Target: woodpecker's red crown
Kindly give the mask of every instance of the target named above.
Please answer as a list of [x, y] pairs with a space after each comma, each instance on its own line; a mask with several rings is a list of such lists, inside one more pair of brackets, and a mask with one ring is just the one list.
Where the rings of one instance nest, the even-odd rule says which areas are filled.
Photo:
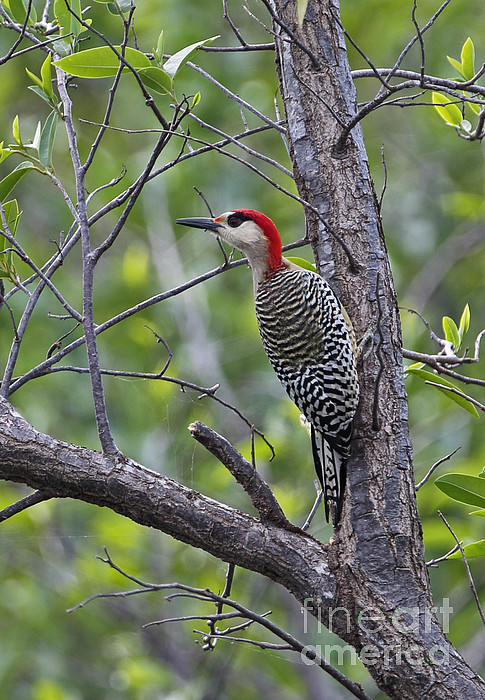
[[[276, 269], [281, 265], [282, 257], [282, 247], [280, 235], [273, 221], [266, 215], [258, 211], [250, 209], [236, 209], [231, 211], [226, 221], [229, 226], [235, 229], [245, 221], [253, 221], [262, 231], [267, 241], [268, 247], [268, 266], [270, 270]], [[213, 221], [218, 222], [222, 217], [216, 217]]]

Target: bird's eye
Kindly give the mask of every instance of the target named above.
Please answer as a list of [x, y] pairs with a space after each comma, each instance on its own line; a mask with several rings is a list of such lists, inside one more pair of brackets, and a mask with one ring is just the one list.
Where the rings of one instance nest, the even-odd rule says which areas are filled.
[[227, 223], [230, 227], [234, 228], [239, 226], [243, 221], [243, 217], [240, 214], [236, 213], [235, 214], [231, 214], [227, 219]]

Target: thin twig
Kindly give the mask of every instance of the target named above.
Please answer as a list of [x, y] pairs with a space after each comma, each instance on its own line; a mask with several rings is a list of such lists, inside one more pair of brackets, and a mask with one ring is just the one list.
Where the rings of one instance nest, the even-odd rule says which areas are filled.
[[[145, 593], [152, 591], [169, 590], [177, 590], [182, 592], [172, 594], [166, 597], [167, 600], [182, 596], [211, 603], [220, 603], [239, 612], [240, 616], [257, 623], [283, 641], [292, 650], [303, 655], [312, 661], [330, 675], [356, 697], [362, 700], [371, 700], [359, 684], [352, 682], [340, 671], [332, 666], [321, 656], [267, 618], [268, 612], [261, 616], [232, 599], [221, 596], [208, 589], [202, 589], [178, 583], [158, 584], [151, 584], [144, 582], [125, 572], [113, 562], [105, 547], [106, 559], [97, 557], [128, 579], [137, 583], [141, 588], [119, 593], [105, 593], [92, 596], [73, 608], [69, 612], [80, 608], [96, 599], [105, 598], [116, 598]], [[206, 635], [203, 631], [199, 634]]]
[[416, 492], [420, 490], [423, 485], [427, 482], [433, 473], [436, 469], [438, 467], [443, 463], [453, 457], [462, 446], [459, 446], [452, 452], [436, 461], [429, 470], [423, 479], [416, 485], [415, 490]]
[[301, 529], [304, 531], [306, 531], [310, 525], [322, 501], [323, 495], [323, 491], [320, 486], [318, 481], [315, 479], [314, 483], [316, 491], [316, 497], [313, 505], [311, 510], [304, 523]]
[[469, 584], [473, 594], [483, 625], [485, 626], [485, 615], [482, 609], [478, 595], [471, 573], [465, 553], [462, 545], [446, 519], [438, 509], [438, 514], [442, 520], [453, 537], [460, 551], [465, 567]]
[[459, 550], [459, 545], [455, 544], [453, 548], [451, 549], [444, 555], [435, 559], [429, 560], [431, 561], [426, 562], [426, 566], [429, 567], [437, 567], [437, 564], [441, 562], [445, 561], [453, 554], [457, 551]]
[[459, 390], [454, 387], [447, 386], [439, 383], [439, 379], [435, 382], [426, 380], [425, 383], [429, 385], [434, 386], [440, 389], [461, 397], [462, 398], [469, 402], [481, 411], [485, 412], [485, 405], [478, 401], [472, 397]]
[[50, 499], [55, 495], [51, 492], [38, 490], [21, 499], [15, 503], [0, 510], [0, 522], [2, 522], [32, 506]]

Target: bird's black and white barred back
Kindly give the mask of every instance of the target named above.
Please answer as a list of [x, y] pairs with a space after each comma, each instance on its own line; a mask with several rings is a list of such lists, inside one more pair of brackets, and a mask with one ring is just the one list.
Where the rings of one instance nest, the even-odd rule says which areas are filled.
[[342, 507], [346, 476], [346, 464], [350, 451], [353, 418], [357, 407], [359, 392], [355, 362], [353, 334], [344, 317], [340, 304], [327, 282], [315, 273], [305, 270], [291, 269], [283, 265], [259, 284], [255, 302], [257, 319], [263, 344], [271, 364], [288, 394], [300, 410], [310, 427], [315, 468], [323, 489], [326, 515], [328, 520], [330, 510], [335, 525], [339, 520]]
[[246, 254], [252, 270], [257, 320], [264, 347], [275, 372], [292, 400], [296, 403], [310, 429], [315, 467], [323, 489], [326, 517], [331, 513], [334, 524], [338, 523], [342, 508], [353, 420], [359, 398], [359, 390], [355, 360], [355, 342], [350, 321], [327, 282], [315, 273], [300, 267], [282, 257], [281, 239], [274, 223], [265, 215], [251, 209], [235, 209], [214, 218], [179, 219], [178, 223], [210, 231]]

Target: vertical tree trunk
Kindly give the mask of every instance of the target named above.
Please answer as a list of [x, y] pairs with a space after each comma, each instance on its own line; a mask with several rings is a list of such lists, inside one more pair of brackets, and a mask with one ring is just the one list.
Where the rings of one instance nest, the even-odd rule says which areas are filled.
[[380, 219], [379, 208], [370, 174], [360, 124], [353, 129], [343, 149], [337, 147], [344, 126], [356, 112], [356, 95], [351, 76], [337, 2], [330, 0], [310, 0], [302, 27], [298, 27], [296, 0], [272, 0], [273, 26], [277, 36], [277, 64], [287, 119], [294, 174], [299, 193], [328, 223], [327, 228], [313, 211], [307, 211], [308, 230], [319, 269], [336, 290], [348, 311], [359, 339], [367, 338], [368, 356], [359, 365], [361, 400], [356, 421], [353, 455], [350, 462], [345, 517], [329, 552], [329, 562], [337, 581], [337, 606], [342, 605], [350, 615], [351, 623], [347, 629], [347, 617], [333, 618], [333, 630], [358, 648], [379, 686], [392, 697], [401, 700], [427, 696], [431, 698], [484, 697], [485, 687], [450, 646], [433, 615], [431, 594], [424, 558], [421, 528], [416, 505], [401, 351], [401, 331], [394, 287]]

